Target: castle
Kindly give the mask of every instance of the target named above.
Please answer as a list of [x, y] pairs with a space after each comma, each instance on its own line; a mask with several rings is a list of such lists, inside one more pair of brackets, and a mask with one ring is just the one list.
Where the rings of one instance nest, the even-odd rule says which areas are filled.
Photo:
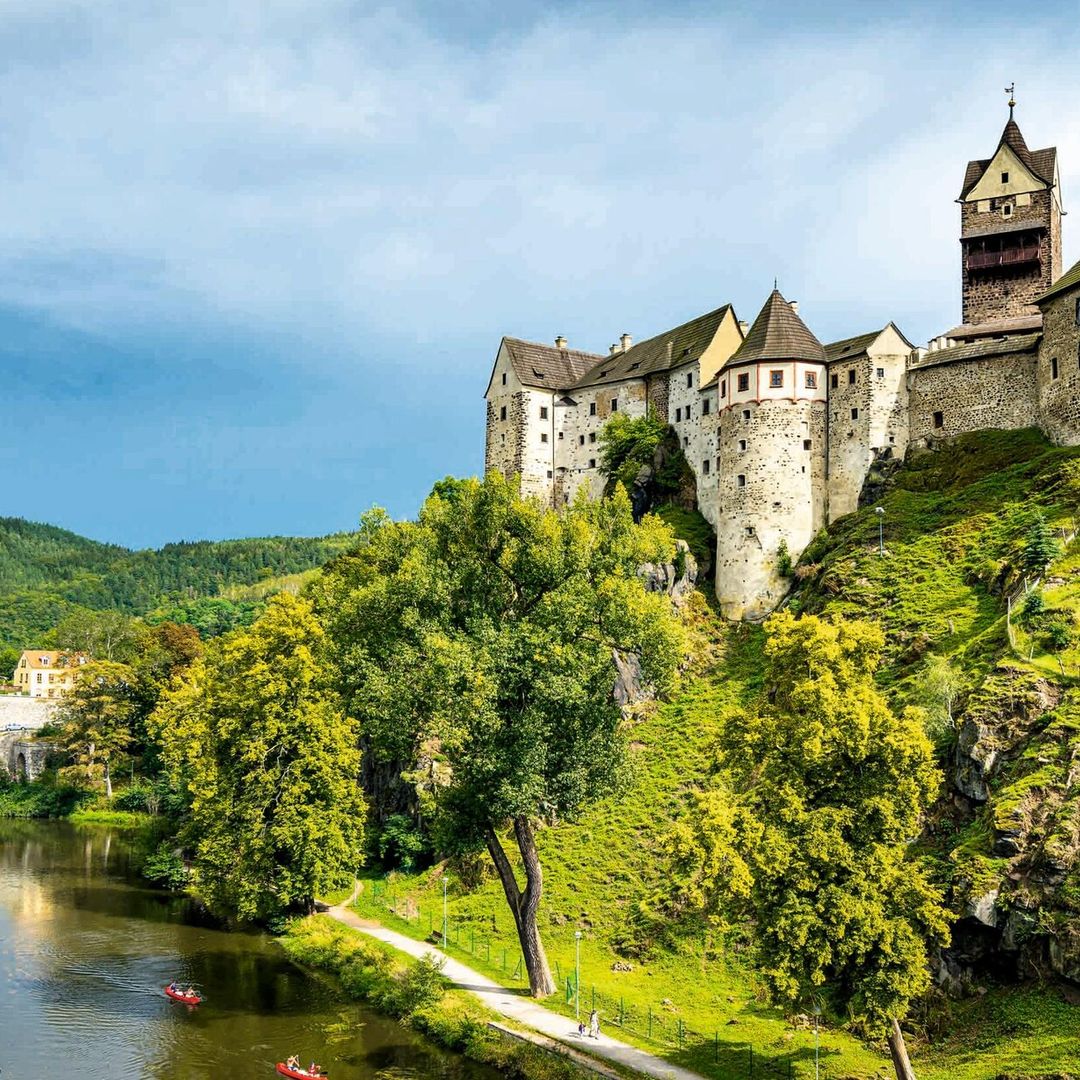
[[1039, 427], [1057, 444], [1080, 444], [1080, 262], [1061, 275], [1061, 202], [1056, 147], [1030, 151], [1013, 115], [1012, 99], [1008, 121], [991, 157], [968, 162], [958, 200], [961, 211], [962, 322], [916, 349], [894, 324], [823, 345], [799, 316], [798, 307], [774, 288], [751, 327], [739, 321], [729, 303], [635, 345], [626, 333], [607, 355], [572, 350], [561, 336], [551, 346], [503, 337], [487, 388], [485, 469], [518, 478], [522, 492], [559, 508], [584, 488], [594, 498], [603, 493], [605, 478], [599, 469], [598, 432], [615, 411], [666, 418], [696, 476], [698, 508], [716, 531], [716, 591], [722, 612], [730, 618], [759, 618], [774, 608], [788, 589], [779, 567], [782, 544], [795, 560], [823, 525], [853, 511], [875, 461], [903, 458], [909, 448], [973, 430]]

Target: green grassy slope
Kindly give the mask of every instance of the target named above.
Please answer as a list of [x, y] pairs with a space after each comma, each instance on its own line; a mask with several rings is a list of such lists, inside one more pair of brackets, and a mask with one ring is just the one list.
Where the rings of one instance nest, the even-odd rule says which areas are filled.
[[231, 587], [247, 586], [253, 591], [242, 600], [256, 600], [255, 592], [271, 589], [273, 580], [302, 573], [323, 564], [349, 546], [350, 533], [316, 538], [273, 537], [215, 542], [205, 541], [170, 544], [158, 550], [133, 551], [114, 545], [101, 544], [62, 529], [15, 518], [0, 518], [0, 643], [20, 647], [33, 644], [75, 605], [96, 609], [115, 608], [134, 614], [145, 614], [170, 601], [189, 602], [220, 596]]
[[[735, 939], [724, 942], [659, 926], [649, 917], [650, 901], [663, 877], [662, 838], [705, 773], [720, 711], [755, 691], [763, 631], [751, 627], [723, 627], [699, 609], [698, 628], [711, 645], [677, 698], [639, 716], [631, 735], [635, 773], [628, 791], [595, 807], [579, 822], [557, 824], [540, 834], [546, 881], [542, 925], [549, 956], [563, 985], [574, 969], [575, 931], [581, 931], [582, 1008], [596, 1000], [610, 1032], [651, 1047], [678, 1062], [723, 1079], [749, 1076], [751, 1048], [755, 1076], [813, 1076], [813, 1037], [804, 1022], [767, 1007]], [[1072, 520], [1080, 451], [1053, 449], [1036, 432], [983, 433], [912, 461], [885, 497], [887, 557], [877, 554], [877, 518], [870, 509], [845, 518], [813, 544], [795, 604], [810, 610], [868, 616], [882, 621], [890, 645], [882, 682], [897, 703], [918, 699], [926, 658], [935, 650], [957, 658], [970, 679], [965, 699], [991, 679], [1003, 658], [1025, 665], [1010, 649], [1000, 591], [1017, 583], [1018, 554], [1035, 506], [1059, 527]], [[1051, 986], [998, 987], [985, 981], [978, 994], [953, 1003], [938, 999], [915, 1015], [911, 1048], [922, 1080], [988, 1080], [1006, 1074], [1041, 1076], [1073, 1070], [1080, 1059], [1080, 1011]], [[451, 947], [476, 966], [512, 979], [519, 951], [498, 882], [475, 868], [453, 868], [449, 898]], [[441, 926], [442, 866], [420, 874], [393, 874], [389, 882], [370, 882], [357, 908], [421, 938]], [[967, 821], [940, 820], [933, 841], [946, 880], [961, 879], [992, 845], [991, 809]], [[870, 1077], [890, 1071], [882, 1046], [868, 1046], [844, 1031], [822, 1033], [822, 1062], [831, 1077]], [[1054, 587], [1071, 596], [1072, 554], [1053, 567]], [[1030, 670], [1049, 675], [1046, 660], [1037, 650]], [[564, 992], [555, 1004], [572, 1014]]]

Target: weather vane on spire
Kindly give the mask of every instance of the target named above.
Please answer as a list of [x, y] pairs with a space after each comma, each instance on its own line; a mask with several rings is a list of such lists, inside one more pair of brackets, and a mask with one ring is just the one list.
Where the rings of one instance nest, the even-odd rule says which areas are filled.
[[1015, 80], [1009, 87], [1005, 88], [1005, 92], [1009, 95], [1008, 105], [1010, 110], [1010, 120], [1013, 120], [1013, 111], [1016, 104], [1014, 93], [1015, 93]]

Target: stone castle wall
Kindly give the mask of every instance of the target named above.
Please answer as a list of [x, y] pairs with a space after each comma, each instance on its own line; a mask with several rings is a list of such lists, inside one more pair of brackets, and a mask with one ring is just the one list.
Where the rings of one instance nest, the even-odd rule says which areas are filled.
[[909, 435], [911, 443], [986, 429], [1017, 429], [1039, 425], [1039, 413], [1036, 388], [1037, 354], [1034, 350], [1027, 352], [934, 363], [928, 362], [912, 367], [907, 376], [909, 400]]
[[1048, 302], [1044, 309], [1043, 337], [1038, 362], [1038, 406], [1043, 429], [1051, 440], [1060, 445], [1080, 445], [1080, 302], [1080, 290], [1070, 290]]
[[771, 610], [785, 594], [789, 583], [778, 573], [778, 550], [784, 540], [794, 561], [824, 524], [826, 499], [825, 461], [826, 411], [824, 400], [768, 400], [727, 408], [720, 414], [716, 589], [722, 613], [729, 618], [759, 617]]
[[906, 451], [908, 436], [908, 407], [906, 377], [908, 356], [906, 352], [883, 353], [834, 362], [829, 369], [828, 492], [828, 519], [832, 521], [856, 510], [866, 476], [875, 459], [882, 455], [902, 457]]
[[1007, 221], [1011, 229], [1024, 222], [1044, 229], [1039, 240], [1039, 262], [989, 270], [968, 271], [963, 244], [961, 248], [962, 311], [964, 323], [979, 323], [1005, 317], [1037, 314], [1035, 300], [1048, 289], [1060, 272], [1060, 218], [1051, 191], [1037, 191], [1026, 195], [990, 200], [966, 202], [961, 205], [962, 232], [990, 227], [997, 220], [1004, 224], [999, 203], [1008, 202], [1013, 208]]

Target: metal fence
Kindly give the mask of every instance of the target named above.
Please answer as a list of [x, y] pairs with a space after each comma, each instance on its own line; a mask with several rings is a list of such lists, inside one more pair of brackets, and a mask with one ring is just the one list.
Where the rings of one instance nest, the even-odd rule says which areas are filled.
[[[658, 1047], [681, 1051], [696, 1062], [709, 1061], [722, 1066], [727, 1074], [780, 1080], [803, 1080], [828, 1076], [825, 1059], [816, 1064], [804, 1048], [778, 1057], [776, 1052], [767, 1053], [744, 1041], [734, 1041], [718, 1027], [711, 1032], [690, 1028], [681, 1018], [677, 1004], [667, 999], [653, 1004], [627, 1003], [623, 996], [583, 980], [577, 1006], [586, 1017], [594, 1008], [598, 1013], [604, 1030], [617, 1036], [620, 1030]], [[527, 981], [523, 955], [517, 947], [507, 947], [476, 926], [477, 920], [446, 919], [447, 941], [442, 941], [443, 913], [441, 898], [424, 906], [386, 881], [371, 881], [371, 897], [386, 915], [427, 930], [428, 939], [448, 951], [455, 951], [485, 962], [492, 969], [504, 975], [508, 981], [524, 985]], [[574, 1006], [577, 993], [574, 971], [564, 972], [558, 959], [552, 963], [554, 977], [567, 1006]]]

